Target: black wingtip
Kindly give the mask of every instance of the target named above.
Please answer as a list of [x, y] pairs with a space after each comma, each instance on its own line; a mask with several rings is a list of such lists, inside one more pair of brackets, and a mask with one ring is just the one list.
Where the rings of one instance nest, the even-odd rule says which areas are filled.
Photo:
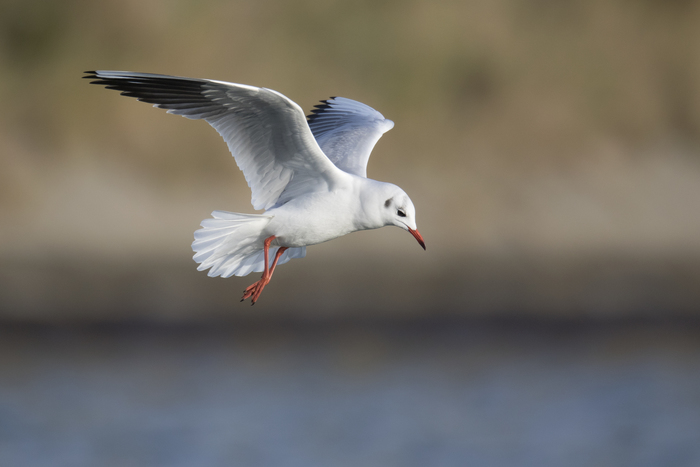
[[313, 109], [311, 110], [311, 114], [307, 115], [307, 122], [310, 123], [322, 113], [331, 107], [330, 101], [336, 98], [336, 96], [331, 96], [330, 98], [320, 101], [320, 104], [315, 105]]
[[106, 84], [100, 76], [99, 76], [97, 71], [84, 71], [84, 76], [82, 76], [82, 79], [86, 79], [91, 80], [89, 84], [98, 84], [102, 85]]

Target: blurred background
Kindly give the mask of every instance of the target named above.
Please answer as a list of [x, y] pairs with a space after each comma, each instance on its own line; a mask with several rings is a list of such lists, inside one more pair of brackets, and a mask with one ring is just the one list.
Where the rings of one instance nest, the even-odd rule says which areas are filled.
[[[697, 466], [700, 459], [700, 1], [604, 0], [335, 1], [1, 0], [0, 11], [0, 464], [36, 466], [464, 466]], [[249, 189], [222, 140], [208, 124], [179, 118], [81, 80], [82, 70], [130, 70], [223, 80], [266, 87], [282, 92], [309, 111], [319, 100], [338, 95], [368, 103], [397, 124], [376, 146], [368, 168], [370, 177], [400, 185], [413, 199], [427, 252], [399, 228], [362, 232], [309, 248], [306, 258], [282, 266], [254, 309], [238, 302], [243, 289], [258, 276], [221, 280], [196, 271], [190, 246], [194, 230], [214, 210], [252, 212]]]

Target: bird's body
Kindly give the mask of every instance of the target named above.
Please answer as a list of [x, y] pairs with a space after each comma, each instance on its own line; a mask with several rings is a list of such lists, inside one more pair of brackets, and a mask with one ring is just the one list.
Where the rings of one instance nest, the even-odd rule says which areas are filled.
[[209, 275], [226, 277], [263, 271], [263, 278], [245, 290], [244, 299], [250, 297], [255, 304], [277, 265], [305, 255], [306, 246], [322, 243], [355, 231], [394, 225], [409, 231], [425, 249], [424, 242], [415, 225], [415, 209], [409, 197], [398, 186], [366, 178], [366, 166], [371, 151], [381, 135], [393, 127], [393, 123], [368, 106], [346, 98], [332, 98], [317, 106], [308, 120], [299, 106], [278, 92], [263, 88], [216, 81], [117, 71], [96, 71], [86, 75], [94, 82], [188, 118], [205, 120], [217, 130], [227, 143], [251, 189], [253, 207], [265, 210], [264, 214], [244, 214], [215, 211], [212, 219], [204, 219], [192, 245], [199, 270], [209, 269]]
[[369, 188], [387, 193], [386, 199], [392, 197], [390, 193], [400, 190], [393, 185], [348, 174], [337, 187], [327, 192], [307, 194], [291, 200], [283, 205], [266, 211], [265, 215], [273, 216], [264, 233], [277, 236], [273, 245], [292, 247], [301, 247], [322, 243], [359, 230], [375, 229], [384, 226], [382, 217], [377, 213], [372, 212], [373, 206], [371, 200], [363, 199], [362, 195]]

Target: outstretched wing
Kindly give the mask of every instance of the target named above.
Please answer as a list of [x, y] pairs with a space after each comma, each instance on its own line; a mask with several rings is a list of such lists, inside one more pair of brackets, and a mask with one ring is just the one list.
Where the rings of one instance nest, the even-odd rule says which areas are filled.
[[326, 155], [337, 167], [346, 172], [365, 177], [367, 164], [372, 150], [382, 134], [393, 128], [394, 122], [384, 118], [382, 114], [367, 105], [350, 99], [339, 97], [333, 97], [316, 106], [311, 115], [307, 116], [309, 126], [320, 147]]
[[255, 209], [269, 209], [279, 202], [283, 192], [298, 194], [331, 189], [343, 174], [326, 156], [317, 143], [306, 121], [303, 110], [295, 103], [280, 93], [269, 89], [212, 80], [184, 78], [163, 75], [117, 71], [89, 71], [84, 78], [93, 79], [92, 83], [121, 91], [123, 95], [136, 98], [172, 113], [192, 119], [204, 119], [223, 137], [252, 190], [252, 203]]

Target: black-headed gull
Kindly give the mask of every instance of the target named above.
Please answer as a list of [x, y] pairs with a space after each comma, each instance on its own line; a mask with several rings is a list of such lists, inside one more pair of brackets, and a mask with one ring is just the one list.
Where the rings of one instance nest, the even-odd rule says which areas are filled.
[[[202, 229], [195, 231], [192, 247], [199, 271], [209, 269], [208, 276], [244, 276], [252, 272], [263, 272], [262, 278], [244, 291], [242, 301], [250, 297], [253, 305], [270, 280], [276, 266], [305, 256], [306, 246], [317, 244], [360, 230], [397, 226], [411, 233], [425, 250], [425, 243], [416, 226], [414, 204], [399, 186], [366, 178], [366, 167], [371, 151], [383, 133], [395, 125], [369, 106], [343, 97], [333, 97], [316, 106], [308, 120], [300, 106], [280, 93], [270, 89], [212, 80], [120, 71], [88, 71], [85, 77], [98, 84], [191, 119], [204, 119], [223, 137], [251, 189], [253, 208], [266, 211], [262, 214], [246, 214], [217, 211], [201, 223]], [[275, 255], [270, 264], [271, 249]]]

